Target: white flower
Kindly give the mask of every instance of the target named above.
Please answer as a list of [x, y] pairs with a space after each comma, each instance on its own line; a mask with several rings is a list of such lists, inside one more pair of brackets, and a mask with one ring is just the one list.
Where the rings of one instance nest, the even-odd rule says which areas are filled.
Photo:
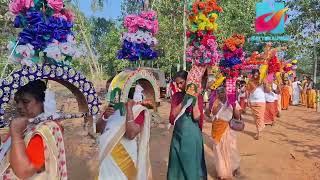
[[75, 37], [72, 35], [68, 34], [67, 37], [67, 42], [68, 42], [75, 45], [76, 43]]
[[138, 30], [140, 31], [138, 31], [134, 33], [126, 33], [122, 34], [121, 41], [127, 40], [127, 41], [140, 44], [141, 43], [145, 43], [150, 46], [153, 46], [157, 44], [158, 42], [156, 38], [152, 36], [153, 35], [149, 32], [145, 32]]
[[19, 54], [24, 58], [31, 58], [34, 54], [34, 48], [31, 44], [28, 44], [24, 45], [19, 45], [17, 46], [15, 51]]
[[61, 51], [59, 47], [60, 46], [58, 46], [54, 43], [51, 44], [50, 43], [44, 51], [45, 52], [47, 57], [52, 58], [58, 61], [60, 61], [62, 57]]
[[21, 60], [21, 64], [24, 65], [28, 66], [29, 67], [30, 67], [34, 64], [31, 58], [25, 58]]
[[67, 42], [63, 43], [61, 43], [59, 47], [62, 53], [69, 56], [74, 56], [75, 52], [75, 49], [71, 43]]

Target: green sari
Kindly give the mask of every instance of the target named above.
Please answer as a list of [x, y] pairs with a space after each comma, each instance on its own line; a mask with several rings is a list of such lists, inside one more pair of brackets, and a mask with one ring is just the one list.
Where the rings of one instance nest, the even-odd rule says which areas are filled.
[[[203, 140], [202, 133], [199, 127], [199, 122], [193, 120], [192, 115], [192, 109], [188, 108], [178, 120], [177, 118], [174, 128], [170, 149], [169, 159], [169, 163], [167, 177], [168, 180], [195, 180], [206, 179], [207, 173], [204, 156]], [[177, 99], [180, 100], [179, 96], [182, 96], [178, 93], [177, 97], [172, 97], [172, 106], [175, 106]]]

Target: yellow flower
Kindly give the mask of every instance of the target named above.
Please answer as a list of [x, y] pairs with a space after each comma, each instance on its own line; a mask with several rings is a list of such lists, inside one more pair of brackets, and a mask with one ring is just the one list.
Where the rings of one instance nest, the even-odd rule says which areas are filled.
[[213, 24], [213, 29], [216, 31], [218, 28], [218, 24], [216, 23]]
[[199, 20], [205, 21], [206, 19], [207, 21], [207, 17], [202, 13], [201, 12], [198, 16]]
[[216, 20], [218, 18], [218, 14], [214, 13], [212, 15], [211, 13], [211, 18], [215, 18]]
[[207, 30], [214, 30], [214, 24], [210, 23], [207, 23]]
[[292, 63], [296, 64], [298, 61], [297, 60], [293, 60]]
[[204, 23], [200, 23], [198, 26], [198, 29], [201, 30], [205, 30], [206, 26], [206, 23], [202, 22]]

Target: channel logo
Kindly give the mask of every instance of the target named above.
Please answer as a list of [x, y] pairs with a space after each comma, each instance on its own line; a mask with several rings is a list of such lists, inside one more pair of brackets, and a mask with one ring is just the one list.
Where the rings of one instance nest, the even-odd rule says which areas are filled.
[[285, 3], [283, 2], [260, 2], [256, 4], [256, 21], [255, 25], [257, 34], [258, 33], [262, 33], [269, 32], [273, 34], [281, 34], [285, 32], [285, 22], [287, 21], [288, 17], [289, 16], [285, 13], [289, 10], [285, 7]]

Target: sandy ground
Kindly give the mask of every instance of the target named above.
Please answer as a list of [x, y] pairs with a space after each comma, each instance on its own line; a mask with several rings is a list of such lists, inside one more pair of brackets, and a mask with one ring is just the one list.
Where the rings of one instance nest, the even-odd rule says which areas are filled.
[[[237, 179], [246, 180], [320, 180], [320, 114], [313, 110], [302, 107], [292, 107], [287, 111], [282, 111], [282, 116], [277, 121], [276, 126], [266, 126], [262, 139], [258, 141], [253, 138], [255, 131], [254, 121], [250, 112], [244, 116], [246, 123], [246, 127], [244, 132], [238, 133], [238, 146], [241, 157], [241, 176]], [[97, 151], [97, 144], [96, 140], [89, 136], [83, 127], [83, 120], [78, 119], [63, 122], [65, 142], [67, 156], [69, 179], [74, 180], [85, 180], [94, 179], [97, 173], [98, 164]], [[151, 157], [153, 174], [154, 180], [165, 180], [166, 176], [168, 157], [172, 128], [167, 128], [169, 109], [170, 107], [168, 102], [162, 101], [158, 114], [160, 119], [153, 127], [151, 131]], [[57, 97], [58, 107], [64, 106], [65, 112], [77, 112], [77, 104], [75, 99], [72, 94], [63, 87], [54, 83], [50, 86], [57, 92]], [[208, 179], [215, 179], [215, 169], [212, 160], [212, 152], [211, 123], [207, 121], [204, 126], [203, 134], [205, 142], [205, 151], [208, 174]], [[95, 84], [95, 86], [102, 87], [102, 84]], [[103, 92], [103, 89], [96, 89]]]

